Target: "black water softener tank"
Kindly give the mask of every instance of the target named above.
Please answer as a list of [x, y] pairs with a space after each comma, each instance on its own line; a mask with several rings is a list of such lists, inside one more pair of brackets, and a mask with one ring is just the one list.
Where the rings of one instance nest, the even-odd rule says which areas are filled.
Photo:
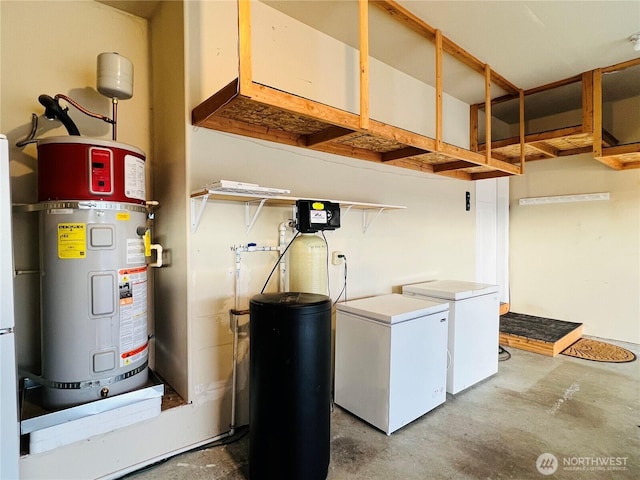
[[283, 292], [255, 295], [250, 302], [250, 386], [249, 467], [251, 480], [324, 480], [327, 476], [330, 457], [330, 404], [331, 300], [328, 296], [310, 293]]

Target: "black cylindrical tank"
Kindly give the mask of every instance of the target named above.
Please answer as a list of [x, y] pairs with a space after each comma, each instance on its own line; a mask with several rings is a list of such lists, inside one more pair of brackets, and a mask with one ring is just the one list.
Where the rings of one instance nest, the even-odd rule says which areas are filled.
[[323, 480], [327, 477], [330, 454], [330, 404], [331, 300], [328, 296], [310, 293], [283, 292], [256, 295], [250, 301], [250, 415], [249, 464], [251, 480]]

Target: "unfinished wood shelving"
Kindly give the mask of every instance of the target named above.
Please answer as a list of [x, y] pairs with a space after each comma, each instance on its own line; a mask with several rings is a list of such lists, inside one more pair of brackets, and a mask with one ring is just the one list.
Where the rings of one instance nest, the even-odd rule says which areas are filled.
[[[520, 174], [524, 166], [524, 156], [517, 159], [494, 155], [491, 148], [481, 152], [459, 147], [443, 140], [443, 84], [442, 65], [444, 53], [451, 56], [484, 77], [485, 99], [487, 120], [491, 118], [491, 84], [496, 85], [511, 95], [521, 95], [522, 91], [477, 59], [406, 9], [391, 0], [374, 1], [358, 0], [360, 53], [359, 77], [360, 88], [359, 115], [289, 93], [254, 81], [252, 75], [251, 28], [251, 0], [240, 0], [238, 5], [239, 73], [236, 79], [192, 110], [192, 123], [197, 126], [314, 150], [468, 180], [472, 180]], [[406, 27], [417, 33], [435, 45], [435, 139], [370, 118], [369, 30], [368, 15], [369, 4], [375, 5]]]
[[[602, 81], [603, 75], [619, 72], [632, 68], [640, 69], [640, 62], [640, 58], [604, 68], [586, 72], [577, 76], [525, 91], [523, 95], [526, 103], [528, 98], [537, 94], [554, 91], [572, 84], [581, 84], [581, 121], [576, 125], [568, 125], [547, 131], [530, 133], [525, 132], [523, 143], [520, 136], [491, 141], [492, 156], [507, 162], [517, 162], [523, 155], [526, 162], [592, 152], [594, 159], [616, 170], [622, 170], [640, 168], [640, 141], [621, 142], [613, 133], [604, 128], [603, 113], [603, 99], [606, 93]], [[485, 107], [485, 103], [472, 105], [472, 118], [477, 118]], [[514, 101], [515, 96], [507, 96], [493, 101], [494, 110], [501, 102]], [[483, 153], [486, 149], [486, 143], [478, 143], [476, 150]], [[628, 119], [638, 125], [640, 119]], [[636, 75], [640, 86], [640, 70]], [[519, 125], [524, 126], [526, 122], [522, 118]], [[521, 111], [529, 109], [527, 103]]]

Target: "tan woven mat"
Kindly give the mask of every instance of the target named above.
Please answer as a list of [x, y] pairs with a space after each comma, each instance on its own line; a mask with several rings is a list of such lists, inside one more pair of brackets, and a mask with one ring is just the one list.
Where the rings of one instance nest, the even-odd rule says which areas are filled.
[[618, 346], [604, 342], [585, 338], [582, 338], [560, 353], [565, 355], [588, 360], [604, 362], [610, 362], [621, 363], [634, 361], [636, 357], [634, 353], [628, 350]]

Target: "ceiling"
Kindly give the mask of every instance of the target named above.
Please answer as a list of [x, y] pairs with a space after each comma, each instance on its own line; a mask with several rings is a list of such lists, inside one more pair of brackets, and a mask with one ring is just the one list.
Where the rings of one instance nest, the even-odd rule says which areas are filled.
[[527, 89], [570, 77], [589, 70], [608, 66], [639, 57], [640, 53], [633, 50], [629, 37], [640, 30], [640, 2], [608, 0], [601, 1], [419, 1], [400, 0], [399, 3], [482, 61], [489, 63], [491, 67], [520, 88]]
[[[455, 1], [397, 0], [399, 4], [480, 60], [489, 64], [492, 69], [517, 86], [526, 90], [577, 75], [583, 72], [620, 63], [640, 56], [628, 38], [640, 30], [640, 1]], [[370, 55], [433, 86], [435, 77], [433, 45], [376, 8], [369, 8]], [[262, 0], [267, 4], [354, 47], [358, 47], [358, 11], [356, 2], [328, 0]], [[467, 68], [449, 56], [444, 55], [444, 84], [446, 92], [470, 104], [484, 102], [484, 79], [480, 75], [470, 74]], [[636, 68], [632, 75], [620, 75], [614, 90], [619, 98], [640, 95], [640, 68]], [[498, 97], [506, 93], [493, 85], [492, 98]]]

